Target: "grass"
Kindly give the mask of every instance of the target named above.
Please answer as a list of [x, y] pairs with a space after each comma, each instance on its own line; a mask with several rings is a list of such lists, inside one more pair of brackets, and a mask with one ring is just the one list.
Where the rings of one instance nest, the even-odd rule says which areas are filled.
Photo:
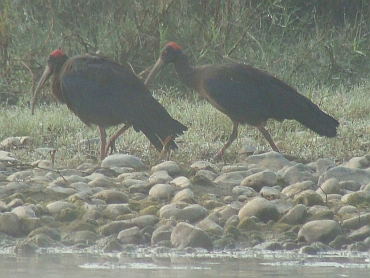
[[[267, 128], [283, 152], [309, 160], [314, 160], [321, 157], [331, 158], [339, 162], [367, 154], [370, 145], [369, 130], [369, 113], [370, 107], [368, 74], [370, 70], [369, 14], [370, 4], [361, 0], [353, 0], [359, 8], [355, 14], [347, 13], [338, 20], [339, 11], [320, 1], [311, 5], [323, 5], [316, 9], [302, 1], [247, 1], [214, 1], [177, 1], [167, 0], [150, 3], [144, 0], [126, 1], [113, 0], [110, 5], [100, 1], [89, 1], [89, 5], [82, 5], [82, 1], [58, 1], [36, 0], [31, 2], [4, 0], [0, 6], [0, 96], [2, 112], [0, 116], [0, 140], [13, 136], [30, 136], [34, 139], [31, 145], [15, 147], [9, 149], [24, 164], [48, 155], [39, 152], [38, 148], [45, 147], [56, 148], [56, 164], [61, 165], [76, 165], [82, 162], [93, 161], [99, 156], [99, 144], [96, 139], [98, 135], [96, 127], [87, 127], [63, 105], [56, 105], [48, 89], [44, 90], [44, 99], [32, 117], [29, 106], [34, 83], [42, 73], [49, 51], [59, 47], [71, 56], [99, 50], [104, 54], [121, 63], [129, 62], [138, 74], [154, 63], [163, 45], [169, 41], [175, 41], [181, 45], [194, 65], [234, 61], [248, 64], [267, 71], [296, 88], [325, 111], [340, 120], [339, 137], [329, 139], [320, 137], [293, 121], [278, 122], [270, 121]], [[181, 84], [175, 76], [173, 67], [166, 67], [152, 84], [150, 89], [171, 115], [189, 127], [189, 131], [178, 139], [179, 151], [172, 153], [172, 159], [185, 164], [200, 159], [211, 159], [227, 139], [231, 131], [231, 120]], [[117, 151], [138, 156], [149, 164], [155, 163], [157, 154], [142, 134], [129, 130], [117, 142]], [[244, 126], [239, 128], [239, 137], [229, 149], [224, 159], [226, 163], [233, 163], [246, 138], [252, 138], [259, 150], [269, 151], [270, 147], [261, 134], [253, 127]], [[112, 134], [116, 128], [110, 128], [107, 133]], [[88, 139], [91, 144], [81, 144]]]

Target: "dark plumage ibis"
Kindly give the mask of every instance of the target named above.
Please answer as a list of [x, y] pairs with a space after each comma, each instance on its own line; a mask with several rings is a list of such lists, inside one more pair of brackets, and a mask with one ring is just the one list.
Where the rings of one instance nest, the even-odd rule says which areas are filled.
[[[49, 56], [46, 68], [35, 91], [32, 107], [33, 112], [38, 93], [50, 76], [52, 76], [51, 89], [54, 96], [63, 103], [87, 125], [96, 124], [99, 129], [101, 141], [100, 158], [103, 159], [111, 146], [112, 150], [116, 138], [131, 126], [137, 131], [142, 131], [158, 151], [167, 151], [178, 148], [173, 140], [187, 130], [185, 126], [171, 117], [165, 109], [151, 94], [143, 82], [135, 74], [129, 66], [123, 66], [98, 54], [87, 54], [74, 57], [70, 59], [62, 50], [54, 50]], [[123, 123], [125, 125], [107, 141], [105, 128]]]
[[199, 93], [217, 109], [227, 115], [232, 121], [233, 125], [232, 132], [228, 140], [221, 150], [216, 154], [215, 159], [221, 158], [225, 151], [237, 137], [239, 124], [246, 124], [257, 127], [267, 140], [274, 151], [279, 151], [269, 133], [264, 127], [270, 118], [280, 121], [286, 119], [295, 120], [322, 136], [333, 137], [337, 134], [338, 121], [325, 113], [316, 105], [287, 84], [265, 72], [244, 64], [222, 64], [206, 65], [195, 67], [190, 66], [187, 56], [176, 43], [170, 42], [163, 49], [159, 58], [145, 81], [146, 85], [161, 67], [170, 63], [174, 64], [178, 77], [188, 86]]

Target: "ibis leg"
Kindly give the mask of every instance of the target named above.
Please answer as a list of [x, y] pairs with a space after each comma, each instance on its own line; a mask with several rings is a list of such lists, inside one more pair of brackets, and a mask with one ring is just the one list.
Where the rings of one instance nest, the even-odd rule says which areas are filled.
[[101, 144], [100, 151], [100, 159], [102, 160], [104, 159], [106, 155], [106, 150], [105, 152], [106, 146], [106, 133], [105, 128], [98, 126], [99, 131], [100, 135]]
[[126, 124], [113, 135], [112, 135], [106, 143], [105, 148], [105, 155], [107, 155], [110, 147], [110, 153], [111, 155], [115, 148], [115, 140], [123, 133], [133, 125], [130, 124]]
[[232, 125], [232, 132], [230, 135], [228, 140], [222, 148], [222, 149], [218, 151], [214, 158], [214, 160], [220, 160], [222, 157], [225, 151], [232, 143], [237, 137], [238, 135], [238, 122], [233, 122]]
[[271, 136], [267, 130], [261, 125], [256, 127], [258, 128], [257, 129], [262, 133], [265, 138], [269, 143], [272, 149], [277, 152], [280, 152], [276, 145], [275, 144]]

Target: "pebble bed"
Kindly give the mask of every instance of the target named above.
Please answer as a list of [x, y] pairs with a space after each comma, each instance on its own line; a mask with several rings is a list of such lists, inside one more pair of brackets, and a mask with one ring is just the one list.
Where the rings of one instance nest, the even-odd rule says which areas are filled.
[[[198, 161], [186, 167], [173, 161], [165, 161], [150, 168], [137, 157], [124, 154], [114, 154], [103, 160], [100, 165], [85, 163], [73, 169], [53, 169], [51, 162], [46, 160], [38, 161], [35, 168], [14, 171], [14, 167], [6, 163], [0, 164], [0, 249], [11, 248], [16, 253], [35, 253], [46, 248], [72, 248], [81, 250], [92, 249], [104, 252], [120, 252], [129, 248], [156, 248], [162, 252], [173, 250], [201, 250], [205, 251], [242, 250], [294, 250], [307, 254], [315, 254], [332, 250], [365, 251], [370, 250], [370, 156], [356, 157], [341, 165], [336, 165], [331, 159], [322, 159], [306, 164], [296, 162], [280, 153], [268, 152], [241, 156], [238, 163], [231, 165], [218, 164], [205, 161]], [[12, 159], [7, 152], [1, 151], [2, 161]]]

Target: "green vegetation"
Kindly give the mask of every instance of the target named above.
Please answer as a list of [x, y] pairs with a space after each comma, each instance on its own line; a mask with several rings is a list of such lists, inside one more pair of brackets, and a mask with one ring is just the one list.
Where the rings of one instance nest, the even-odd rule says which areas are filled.
[[[42, 157], [36, 149], [42, 147], [57, 148], [56, 161], [59, 165], [76, 164], [98, 156], [99, 144], [85, 145], [80, 141], [99, 137], [96, 129], [87, 127], [64, 106], [55, 103], [48, 86], [34, 116], [30, 112], [30, 103], [35, 84], [42, 73], [48, 55], [53, 49], [60, 48], [71, 56], [88, 52], [99, 51], [121, 63], [129, 62], [138, 75], [147, 69], [154, 63], [166, 41], [174, 41], [181, 45], [194, 65], [235, 61], [248, 64], [267, 71], [291, 85], [340, 121], [339, 136], [333, 139], [322, 138], [293, 121], [278, 122], [270, 121], [267, 127], [283, 152], [311, 160], [324, 157], [342, 161], [352, 157], [367, 154], [370, 144], [369, 121], [370, 103], [368, 78], [370, 63], [369, 57], [370, 3], [365, 0], [313, 1], [294, 0], [236, 1], [224, 0], [191, 1], [162, 0], [158, 1], [136, 0], [132, 1], [122, 0], [102, 1], [62, 0], [3, 0], [0, 4], [0, 94], [1, 105], [0, 124], [0, 141], [11, 136], [32, 136], [32, 145], [9, 148], [24, 164]], [[164, 105], [171, 115], [189, 127], [189, 131], [178, 139], [180, 149], [171, 156], [173, 160], [186, 163], [199, 159], [211, 159], [226, 140], [231, 130], [230, 120], [181, 84], [176, 77], [173, 67], [166, 67], [151, 86], [154, 96]], [[130, 130], [117, 141], [117, 151], [136, 155], [149, 163], [155, 163], [157, 154], [142, 134]], [[270, 146], [254, 127], [241, 127], [238, 139], [227, 152], [225, 162], [233, 162], [246, 137], [255, 140], [257, 148], [270, 151]]]

